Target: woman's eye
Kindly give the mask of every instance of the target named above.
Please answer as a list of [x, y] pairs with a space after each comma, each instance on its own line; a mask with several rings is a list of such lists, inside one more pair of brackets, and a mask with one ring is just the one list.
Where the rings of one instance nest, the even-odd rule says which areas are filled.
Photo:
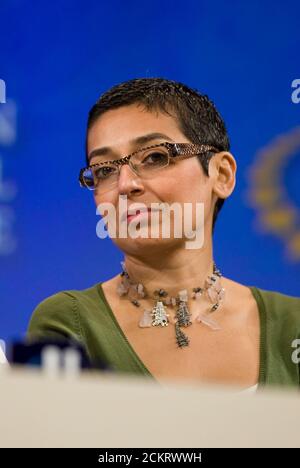
[[168, 156], [166, 153], [154, 152], [152, 153], [147, 155], [143, 160], [143, 164], [154, 165], [165, 163], [168, 158]]
[[95, 176], [99, 179], [103, 179], [107, 178], [114, 173], [115, 173], [116, 169], [112, 167], [108, 166], [104, 166], [99, 168], [94, 171]]

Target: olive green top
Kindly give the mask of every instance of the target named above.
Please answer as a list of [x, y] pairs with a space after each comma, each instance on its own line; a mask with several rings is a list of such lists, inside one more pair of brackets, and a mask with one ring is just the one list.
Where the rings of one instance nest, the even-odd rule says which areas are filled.
[[[100, 282], [91, 287], [84, 290], [69, 290], [59, 292], [45, 299], [36, 307], [31, 318], [28, 329], [28, 338], [70, 338], [81, 341], [91, 359], [102, 359], [118, 372], [142, 375], [155, 379], [135, 352], [126, 337], [117, 321], [113, 312], [105, 296]], [[300, 364], [293, 362], [292, 355], [300, 360], [300, 298], [290, 296], [277, 292], [264, 290], [251, 286], [250, 289], [258, 305], [260, 321], [260, 359], [258, 388], [268, 385], [294, 386], [299, 387], [300, 383], [299, 371]], [[299, 354], [296, 348], [292, 344], [295, 339], [299, 339]]]

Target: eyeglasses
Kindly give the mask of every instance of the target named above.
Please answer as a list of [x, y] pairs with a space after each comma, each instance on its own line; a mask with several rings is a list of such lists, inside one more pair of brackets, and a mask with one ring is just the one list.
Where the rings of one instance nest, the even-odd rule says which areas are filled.
[[187, 143], [173, 143], [166, 142], [143, 148], [138, 150], [129, 155], [116, 160], [107, 161], [94, 164], [80, 170], [79, 179], [80, 186], [93, 190], [97, 189], [98, 194], [104, 193], [112, 189], [118, 182], [120, 170], [123, 164], [128, 164], [133, 172], [144, 179], [153, 178], [160, 171], [181, 158], [186, 158], [199, 155], [204, 155], [208, 152], [219, 152], [219, 150], [212, 146], [204, 144], [198, 145]]

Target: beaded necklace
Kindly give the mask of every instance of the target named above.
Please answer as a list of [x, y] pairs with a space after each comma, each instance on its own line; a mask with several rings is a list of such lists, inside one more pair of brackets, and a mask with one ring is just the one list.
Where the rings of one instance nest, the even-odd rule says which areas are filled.
[[[168, 306], [176, 310], [173, 321], [175, 325], [175, 334], [178, 347], [188, 346], [190, 341], [188, 337], [181, 329], [192, 325], [190, 312], [188, 306], [189, 295], [187, 289], [181, 290], [174, 296], [170, 296], [166, 290], [162, 289], [155, 290], [152, 295], [148, 293], [146, 289], [142, 283], [136, 283], [130, 278], [125, 266], [125, 262], [121, 262], [122, 272], [120, 273], [121, 281], [117, 286], [117, 293], [120, 297], [124, 296], [128, 298], [132, 304], [137, 307], [141, 307], [140, 299], [149, 298], [155, 301], [152, 310], [144, 308], [138, 326], [142, 328], [156, 326], [164, 327], [169, 325], [170, 321], [170, 315], [167, 311]], [[205, 324], [214, 330], [221, 329], [217, 322], [209, 317], [210, 314], [219, 308], [225, 297], [225, 290], [221, 285], [221, 278], [222, 274], [213, 261], [213, 274], [208, 276], [203, 287], [198, 286], [192, 289], [190, 296], [192, 300], [198, 300], [205, 295], [213, 305], [210, 307], [208, 315], [199, 312], [196, 318], [196, 322]]]

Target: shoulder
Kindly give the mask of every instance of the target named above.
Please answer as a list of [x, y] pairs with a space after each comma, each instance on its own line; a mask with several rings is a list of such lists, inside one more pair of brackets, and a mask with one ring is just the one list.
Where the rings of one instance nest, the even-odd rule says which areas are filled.
[[260, 288], [255, 286], [250, 286], [251, 290], [257, 295], [258, 295], [263, 299], [265, 303], [273, 305], [278, 305], [281, 307], [291, 309], [298, 308], [299, 310], [300, 304], [300, 297], [285, 294], [281, 292], [272, 290], [268, 290]]
[[91, 287], [83, 290], [66, 290], [58, 292], [44, 299], [37, 305], [32, 314], [27, 331], [27, 337], [34, 338], [44, 336], [50, 337], [59, 335], [65, 337], [69, 337], [82, 340], [82, 333], [80, 323], [80, 311], [84, 306], [89, 307], [90, 303], [94, 301], [97, 296], [97, 284]]
[[234, 311], [243, 310], [247, 310], [251, 313], [259, 310], [261, 316], [271, 323], [289, 324], [292, 326], [296, 325], [300, 332], [300, 297], [288, 295], [278, 291], [264, 289], [256, 286], [249, 286], [224, 278], [224, 285], [227, 290], [230, 304], [235, 304]]
[[269, 290], [264, 289], [252, 286], [250, 288], [255, 298], [260, 306], [266, 314], [268, 319], [275, 321], [275, 320], [291, 324], [296, 326], [300, 331], [300, 297], [288, 295], [277, 291]]

